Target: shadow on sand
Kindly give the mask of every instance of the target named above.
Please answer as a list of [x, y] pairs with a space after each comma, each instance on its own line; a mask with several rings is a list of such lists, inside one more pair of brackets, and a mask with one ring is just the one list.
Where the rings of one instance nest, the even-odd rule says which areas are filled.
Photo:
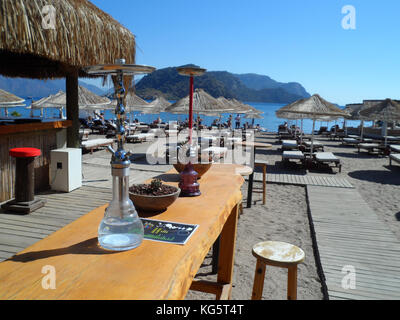
[[[395, 170], [399, 172], [397, 172], [380, 170], [358, 170], [360, 171], [356, 171], [350, 172], [348, 174], [349, 176], [355, 179], [361, 180], [388, 185], [400, 185], [400, 178], [399, 176], [400, 170]], [[389, 166], [386, 167], [390, 168]]]

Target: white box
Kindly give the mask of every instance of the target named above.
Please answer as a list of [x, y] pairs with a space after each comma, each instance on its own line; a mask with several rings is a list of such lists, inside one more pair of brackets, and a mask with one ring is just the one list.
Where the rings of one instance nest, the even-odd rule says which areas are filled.
[[51, 150], [50, 165], [50, 181], [51, 189], [57, 191], [69, 192], [82, 186], [82, 152], [81, 148], [64, 148], [60, 149]]

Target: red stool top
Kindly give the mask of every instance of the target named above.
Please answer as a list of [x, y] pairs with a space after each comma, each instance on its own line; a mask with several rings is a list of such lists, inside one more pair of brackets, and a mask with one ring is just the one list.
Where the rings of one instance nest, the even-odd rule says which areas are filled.
[[41, 154], [41, 150], [36, 148], [32, 148], [26, 147], [28, 148], [14, 148], [9, 151], [10, 156], [15, 157], [24, 158], [29, 157], [33, 157], [40, 156]]

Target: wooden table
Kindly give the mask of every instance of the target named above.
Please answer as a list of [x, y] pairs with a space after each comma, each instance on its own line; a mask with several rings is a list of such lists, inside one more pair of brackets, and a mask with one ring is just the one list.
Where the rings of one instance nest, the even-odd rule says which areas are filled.
[[[202, 196], [190, 198], [179, 198], [164, 212], [147, 218], [200, 225], [185, 245], [177, 245], [145, 240], [138, 248], [122, 252], [106, 251], [99, 247], [97, 237], [97, 229], [107, 204], [94, 210], [0, 264], [0, 299], [179, 299], [183, 299], [189, 289], [216, 294], [217, 299], [229, 298], [231, 293], [236, 231], [239, 204], [242, 198], [240, 188], [244, 180], [240, 175], [234, 172], [238, 165], [216, 164], [199, 180]], [[220, 246], [217, 282], [192, 281], [211, 247], [220, 235]], [[49, 267], [55, 270], [55, 289], [45, 289], [42, 285]], [[160, 176], [168, 184], [176, 185], [179, 179], [177, 172], [173, 169]]]
[[238, 145], [239, 145], [252, 148], [251, 149], [251, 168], [253, 168], [253, 171], [249, 176], [248, 192], [247, 197], [247, 208], [250, 208], [251, 206], [253, 188], [254, 172], [254, 167], [256, 150], [257, 148], [262, 149], [268, 149], [273, 148], [271, 144], [252, 141], [239, 141], [241, 142], [236, 142], [233, 144]]

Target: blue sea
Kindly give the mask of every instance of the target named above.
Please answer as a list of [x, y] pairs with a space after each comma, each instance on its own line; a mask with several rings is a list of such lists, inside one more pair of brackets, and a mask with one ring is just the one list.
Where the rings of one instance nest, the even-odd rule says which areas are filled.
[[[287, 121], [289, 125], [296, 124], [296, 120], [288, 120], [277, 118], [275, 114], [275, 111], [287, 104], [267, 103], [244, 102], [263, 112], [263, 119], [255, 119], [253, 124], [257, 124], [269, 131], [277, 131], [279, 124], [281, 124], [285, 121]], [[149, 123], [154, 121], [160, 116], [161, 120], [165, 122], [177, 120], [183, 120], [187, 119], [187, 115], [179, 115], [162, 112], [160, 115], [156, 114], [142, 114], [138, 111], [132, 111], [131, 113], [127, 112], [127, 120], [131, 119], [133, 121], [136, 117], [141, 122]], [[44, 108], [43, 115], [43, 122], [60, 118], [60, 113], [58, 109], [54, 108]], [[317, 130], [322, 126], [328, 126], [329, 128], [337, 124], [342, 128], [343, 126], [343, 119], [338, 119], [340, 120], [327, 122], [317, 121], [314, 129]], [[8, 108], [9, 115], [14, 111], [20, 113], [22, 118], [29, 118], [31, 110], [24, 107], [16, 107], [14, 108]], [[312, 120], [305, 119], [303, 122], [303, 131], [306, 133], [311, 133], [312, 129]], [[104, 112], [105, 119], [116, 119], [113, 110], [104, 110], [99, 109], [98, 112]], [[203, 120], [201, 124], [210, 125], [216, 117], [212, 117], [200, 115]], [[360, 121], [347, 121], [346, 124], [349, 127], [356, 127], [360, 125]], [[252, 119], [245, 119], [243, 114], [241, 116], [241, 122], [242, 126], [246, 122], [252, 123]], [[80, 117], [84, 118], [91, 114], [90, 112], [80, 111]], [[33, 115], [34, 118], [40, 118], [40, 110], [34, 110]], [[222, 114], [221, 121], [226, 122], [230, 114]], [[4, 118], [4, 112], [3, 108], [0, 108], [0, 117]], [[26, 101], [27, 107], [32, 102], [27, 97]], [[368, 126], [373, 122], [367, 122], [363, 125]], [[298, 120], [297, 124], [300, 128], [300, 120]], [[63, 116], [65, 116], [65, 107], [63, 110]], [[195, 122], [196, 115], [194, 115], [194, 120]], [[34, 100], [38, 100], [39, 98], [34, 98]], [[169, 101], [172, 103], [175, 101]]]

